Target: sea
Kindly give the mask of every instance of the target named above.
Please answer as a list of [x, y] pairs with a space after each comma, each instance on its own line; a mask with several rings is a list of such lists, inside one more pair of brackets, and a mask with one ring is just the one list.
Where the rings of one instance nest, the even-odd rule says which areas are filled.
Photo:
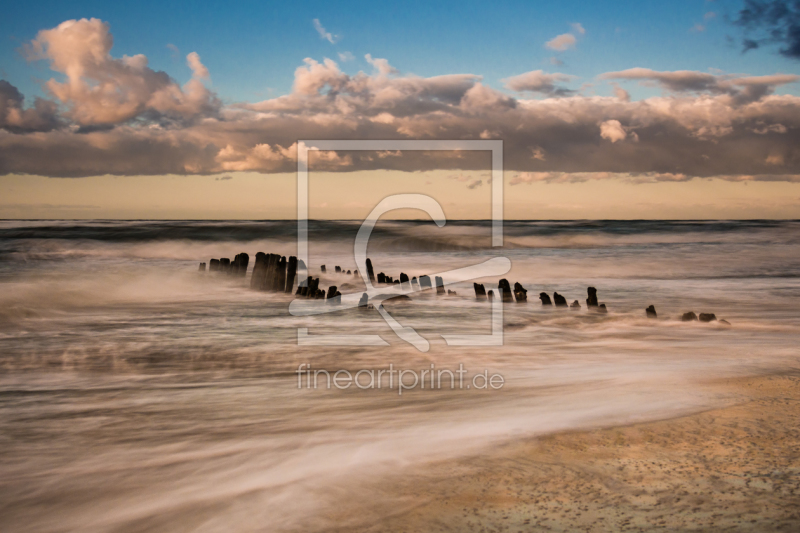
[[[295, 293], [250, 290], [250, 276], [257, 252], [297, 255], [298, 221], [0, 220], [0, 532], [185, 532], [342, 531], [368, 526], [386, 513], [412, 509], [422, 496], [392, 493], [394, 481], [422, 476], [430, 465], [491, 456], [509, 444], [550, 434], [670, 418], [742, 401], [737, 395], [712, 386], [720, 379], [798, 371], [800, 338], [800, 221], [504, 221], [502, 247], [493, 246], [489, 221], [448, 221], [442, 228], [428, 220], [380, 220], [370, 238], [367, 253], [376, 271], [396, 278], [438, 275], [499, 258], [511, 265], [507, 273], [445, 283], [449, 295], [397, 284], [373, 287], [369, 308], [320, 301], [320, 314], [293, 313]], [[360, 221], [309, 221], [307, 274], [319, 278], [320, 289], [336, 285], [345, 302], [367, 290], [353, 252]], [[474, 295], [474, 281], [497, 293], [500, 277], [527, 289], [527, 301], [494, 305]], [[250, 271], [243, 276], [199, 270], [199, 263], [247, 252]], [[581, 309], [542, 305], [539, 294], [558, 292]], [[587, 287], [595, 287], [606, 314], [586, 307]], [[680, 320], [689, 311], [716, 315], [710, 322]], [[473, 336], [475, 343], [448, 343], [447, 336]], [[407, 341], [397, 330], [424, 339], [424, 346]], [[658, 318], [647, 318], [645, 308], [653, 304]], [[404, 293], [409, 299], [382, 299]]]

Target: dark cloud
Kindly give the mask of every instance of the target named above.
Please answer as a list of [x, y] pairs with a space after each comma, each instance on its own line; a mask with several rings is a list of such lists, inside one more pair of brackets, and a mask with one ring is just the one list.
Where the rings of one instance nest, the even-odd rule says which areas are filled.
[[571, 81], [574, 77], [569, 75], [558, 73], [546, 73], [541, 70], [537, 70], [515, 76], [502, 80], [506, 88], [519, 92], [535, 92], [550, 96], [567, 96], [577, 92], [567, 88], [559, 84]]
[[738, 18], [734, 20], [735, 24], [744, 28], [749, 35], [742, 40], [743, 52], [760, 47], [761, 44], [778, 44], [782, 47], [778, 50], [782, 55], [795, 59], [800, 59], [800, 0], [745, 0], [743, 8], [738, 12]]
[[648, 83], [653, 83], [673, 92], [683, 92], [706, 93], [731, 96], [733, 104], [743, 104], [756, 101], [765, 96], [773, 93], [776, 87], [796, 82], [800, 79], [799, 75], [781, 74], [747, 77], [718, 75], [696, 71], [656, 71], [644, 68], [633, 68], [622, 71], [605, 73], [599, 76], [600, 79], [610, 79], [638, 80]]
[[57, 106], [52, 102], [39, 98], [35, 99], [33, 108], [24, 109], [24, 97], [16, 87], [4, 80], [0, 80], [0, 128], [13, 133], [47, 132], [62, 126], [57, 113]]

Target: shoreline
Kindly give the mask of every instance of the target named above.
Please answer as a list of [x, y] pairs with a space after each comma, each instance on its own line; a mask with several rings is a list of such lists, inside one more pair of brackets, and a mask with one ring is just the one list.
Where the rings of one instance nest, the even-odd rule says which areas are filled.
[[346, 529], [367, 532], [390, 531], [652, 531], [800, 531], [800, 410], [800, 372], [751, 376], [711, 381], [711, 389], [741, 397], [732, 405], [665, 419], [589, 430], [566, 431], [502, 445], [493, 453], [428, 465], [421, 471], [392, 482], [380, 492], [403, 509], [375, 511], [376, 522]]

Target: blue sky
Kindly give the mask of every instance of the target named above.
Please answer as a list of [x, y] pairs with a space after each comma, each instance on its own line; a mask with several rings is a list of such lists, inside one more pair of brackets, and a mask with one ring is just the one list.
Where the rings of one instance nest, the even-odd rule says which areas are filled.
[[[736, 14], [741, 2], [679, 0], [668, 2], [617, 1], [529, 2], [407, 2], [391, 4], [378, 2], [304, 2], [300, 4], [260, 2], [102, 2], [98, 1], [13, 3], [6, 7], [0, 26], [4, 38], [0, 54], [0, 74], [29, 97], [42, 94], [38, 81], [55, 76], [44, 62], [30, 64], [17, 53], [20, 45], [33, 39], [39, 30], [51, 28], [68, 19], [95, 17], [109, 22], [114, 39], [113, 56], [145, 54], [152, 69], [165, 71], [182, 83], [192, 77], [183, 57], [190, 51], [196, 51], [210, 71], [213, 88], [225, 102], [253, 102], [290, 92], [294, 71], [307, 56], [320, 61], [327, 56], [337, 61], [344, 72], [371, 71], [363, 55], [386, 58], [401, 72], [427, 76], [458, 73], [480, 74], [488, 86], [503, 89], [500, 79], [536, 69], [579, 76], [570, 86], [576, 88], [604, 72], [640, 67], [658, 70], [694, 70], [759, 75], [800, 72], [800, 64], [768, 47], [742, 54], [739, 44], [740, 32], [725, 19]], [[580, 23], [586, 31], [573, 49], [558, 53], [546, 48], [544, 42], [571, 30], [571, 23]], [[660, 92], [627, 81], [625, 85], [635, 99]], [[335, 45], [320, 37], [311, 22], [316, 18], [330, 33], [340, 36]], [[797, 84], [777, 88], [777, 93], [797, 94]], [[337, 54], [351, 52], [356, 60], [342, 63]], [[606, 83], [596, 89], [599, 94], [609, 94]], [[557, 57], [564, 65], [552, 65], [551, 57]], [[179, 54], [167, 47], [174, 44]]]

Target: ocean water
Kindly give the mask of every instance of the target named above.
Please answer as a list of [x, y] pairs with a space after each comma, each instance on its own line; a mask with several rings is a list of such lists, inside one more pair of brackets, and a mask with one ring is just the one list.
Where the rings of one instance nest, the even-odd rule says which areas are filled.
[[[251, 270], [256, 252], [296, 254], [296, 223], [279, 221], [0, 221], [0, 532], [329, 531], [368, 524], [380, 514], [415, 506], [414, 497], [384, 490], [395, 478], [423, 472], [429, 462], [491, 454], [499, 445], [548, 433], [670, 417], [736, 401], [737, 396], [714, 393], [708, 383], [715, 378], [797, 370], [800, 328], [800, 221], [506, 221], [504, 248], [492, 248], [487, 222], [450, 221], [442, 229], [427, 221], [381, 221], [373, 234], [368, 251], [377, 274], [419, 276], [465, 267], [502, 255], [512, 262], [507, 278], [528, 288], [529, 303], [503, 305], [503, 346], [447, 346], [441, 335], [491, 333], [491, 306], [475, 299], [471, 281], [448, 286], [457, 296], [411, 293], [412, 302], [386, 302], [385, 308], [402, 326], [411, 327], [431, 343], [423, 352], [399, 338], [376, 310], [347, 309], [316, 316], [292, 316], [288, 307], [295, 296], [249, 290], [249, 279], [198, 271], [198, 263], [247, 252]], [[357, 277], [332, 274], [334, 264], [354, 270], [353, 241], [360, 222], [311, 222], [309, 271], [317, 277], [321, 263], [329, 267], [319, 286], [337, 285], [343, 294], [360, 294], [365, 286]], [[418, 386], [405, 390], [368, 377], [390, 367], [416, 372], [465, 369], [464, 386]], [[387, 346], [298, 346], [298, 328], [308, 328], [308, 335], [378, 334]], [[314, 370], [363, 372], [361, 387], [328, 388], [323, 375], [314, 389], [297, 371], [301, 364]], [[542, 307], [537, 296], [542, 291], [582, 302], [581, 311]], [[679, 321], [685, 311], [714, 313], [731, 324]], [[607, 315], [586, 310], [587, 286], [596, 286]], [[502, 375], [502, 386], [481, 388], [475, 374]], [[653, 304], [660, 317], [647, 320], [644, 309]], [[476, 280], [496, 290], [498, 276]]]

